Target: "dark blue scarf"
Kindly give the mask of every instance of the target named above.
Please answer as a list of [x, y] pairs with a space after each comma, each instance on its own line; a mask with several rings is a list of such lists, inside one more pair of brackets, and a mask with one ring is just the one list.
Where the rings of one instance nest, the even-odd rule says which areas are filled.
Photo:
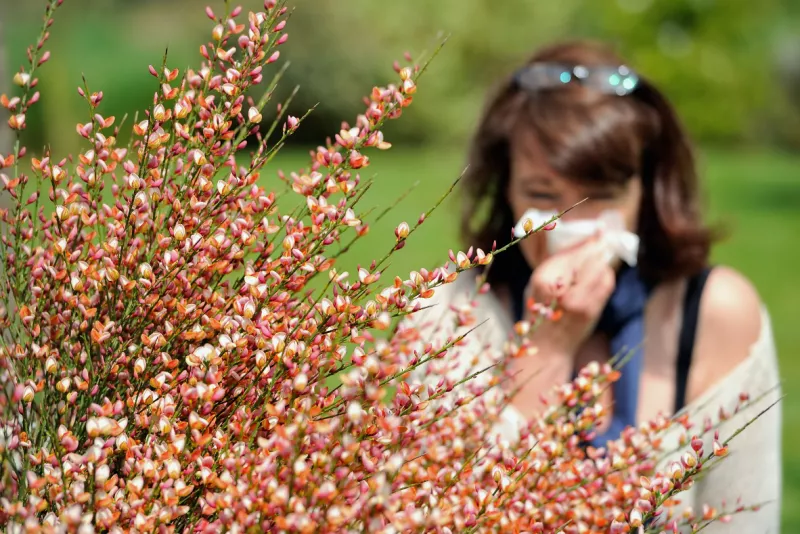
[[[610, 341], [610, 352], [613, 357], [626, 359], [624, 365], [620, 368], [621, 376], [612, 386], [614, 400], [612, 422], [604, 433], [595, 435], [590, 443], [597, 447], [604, 446], [608, 440], [617, 439], [627, 426], [635, 426], [640, 382], [643, 365], [644, 313], [646, 304], [652, 288], [640, 278], [638, 269], [624, 265], [617, 273], [616, 286], [605, 307], [598, 322], [597, 331], [605, 334]], [[512, 289], [518, 297], [514, 299], [515, 320], [520, 320], [523, 315], [523, 300], [521, 296], [530, 277], [522, 277], [522, 290], [518, 287], [520, 283], [513, 284]]]

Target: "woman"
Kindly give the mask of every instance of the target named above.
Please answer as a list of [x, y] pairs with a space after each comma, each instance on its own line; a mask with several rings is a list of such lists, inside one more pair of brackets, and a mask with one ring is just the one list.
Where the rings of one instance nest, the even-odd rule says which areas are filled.
[[[623, 427], [686, 409], [696, 417], [715, 416], [721, 404], [729, 405], [745, 390], [753, 398], [767, 391], [769, 395], [721, 427], [723, 440], [779, 395], [777, 365], [768, 315], [750, 281], [729, 267], [709, 265], [709, 249], [715, 235], [702, 221], [694, 159], [690, 144], [666, 98], [649, 82], [633, 73], [612, 51], [596, 43], [576, 42], [556, 45], [542, 50], [504, 82], [489, 102], [474, 137], [465, 184], [463, 227], [465, 244], [486, 250], [509, 243], [512, 228], [532, 209], [566, 213], [561, 220], [596, 219], [612, 212], [640, 239], [633, 267], [619, 260], [605, 261], [608, 244], [598, 233], [553, 253], [546, 232], [535, 233], [496, 258], [487, 274], [491, 288], [476, 308], [492, 324], [483, 327], [495, 348], [503, 343], [515, 322], [530, 314], [526, 300], [557, 306], [560, 320], [545, 322], [530, 334], [539, 352], [512, 362], [520, 390], [504, 413], [506, 437], [512, 439], [517, 427], [542, 408], [540, 397], [590, 361], [605, 362], [625, 348], [634, 349], [603, 404], [613, 407], [594, 442], [617, 438]], [[737, 519], [730, 525], [716, 525], [706, 530], [733, 528], [737, 532], [779, 532], [780, 490], [780, 406], [772, 408], [732, 443], [732, 456], [695, 486], [683, 501], [697, 511], [704, 503], [731, 510], [739, 497], [744, 505], [775, 501]], [[474, 288], [474, 273], [440, 289], [433, 298], [435, 315]], [[475, 220], [482, 210], [490, 216]]]

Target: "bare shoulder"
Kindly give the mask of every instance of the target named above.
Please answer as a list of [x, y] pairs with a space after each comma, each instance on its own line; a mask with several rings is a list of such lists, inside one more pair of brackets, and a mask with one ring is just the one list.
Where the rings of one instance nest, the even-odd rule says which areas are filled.
[[701, 299], [688, 396], [691, 401], [724, 377], [749, 356], [753, 345], [759, 338], [761, 331], [761, 299], [753, 284], [742, 274], [729, 267], [719, 266], [711, 271]]
[[750, 347], [758, 338], [760, 331], [761, 299], [753, 284], [742, 274], [729, 267], [719, 266], [711, 271], [701, 300], [699, 332], [698, 341], [702, 341], [705, 336], [713, 339], [724, 338], [736, 345], [742, 344], [742, 359], [747, 356]]

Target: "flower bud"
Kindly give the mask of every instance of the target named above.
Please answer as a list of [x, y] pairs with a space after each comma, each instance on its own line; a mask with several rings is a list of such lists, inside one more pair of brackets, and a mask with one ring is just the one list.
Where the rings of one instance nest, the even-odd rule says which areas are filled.
[[395, 229], [395, 234], [398, 240], [401, 239], [405, 239], [409, 235], [410, 229], [409, 225], [405, 222], [401, 222]]
[[476, 251], [477, 262], [481, 265], [487, 265], [491, 263], [493, 259], [493, 255], [491, 252], [487, 254], [480, 249]]
[[526, 219], [523, 224], [523, 229], [526, 234], [531, 232], [534, 228], [534, 224], [532, 220], [530, 219]]
[[173, 233], [174, 238], [181, 243], [186, 237], [186, 230], [183, 224], [178, 223], [174, 228]]
[[114, 282], [115, 282], [119, 279], [120, 275], [119, 271], [113, 267], [109, 267], [106, 271], [106, 277], [109, 281]]
[[86, 425], [86, 429], [87, 433], [90, 438], [94, 438], [105, 434], [109, 427], [108, 422], [106, 417], [90, 417], [87, 421]]
[[188, 114], [190, 110], [190, 106], [185, 103], [181, 102], [177, 102], [174, 107], [174, 114], [177, 119], [181, 119], [185, 118]]
[[64, 393], [68, 391], [70, 387], [71, 383], [71, 379], [67, 377], [63, 377], [60, 381], [56, 383], [56, 388], [59, 392]]
[[24, 114], [11, 115], [11, 116], [8, 120], [9, 127], [15, 130], [20, 130], [24, 128], [26, 117]]
[[678, 480], [683, 477], [683, 469], [678, 462], [672, 462], [668, 469], [668, 473], [670, 477], [674, 480]]
[[19, 86], [23, 87], [28, 85], [30, 81], [30, 74], [23, 72], [17, 72], [13, 78], [14, 83]]
[[167, 115], [164, 106], [161, 104], [157, 104], [154, 109], [153, 116], [157, 121], [162, 122], [166, 119]]
[[133, 494], [138, 495], [142, 490], [144, 486], [144, 481], [143, 476], [139, 475], [130, 480], [127, 485], [127, 490]]
[[208, 421], [202, 417], [197, 414], [196, 412], [192, 411], [189, 415], [189, 425], [191, 429], [198, 430], [202, 430], [208, 426]]
[[627, 532], [628, 528], [626, 524], [622, 522], [615, 520], [613, 520], [609, 528], [609, 534], [621, 534]]
[[197, 348], [190, 354], [186, 358], [187, 365], [192, 366], [197, 366], [207, 361], [212, 358], [217, 356], [217, 351], [211, 344], [206, 344]]
[[364, 367], [370, 375], [377, 375], [380, 370], [379, 362], [377, 358], [373, 356], [368, 356], [364, 363]]
[[133, 127], [135, 133], [140, 136], [144, 136], [147, 132], [149, 126], [149, 122], [146, 120], [142, 120]]
[[304, 392], [308, 384], [308, 377], [304, 373], [300, 373], [294, 378], [293, 385], [294, 390], [299, 393]]
[[54, 250], [59, 254], [63, 254], [66, 250], [67, 246], [67, 242], [65, 238], [61, 238], [61, 239], [54, 243]]
[[327, 522], [333, 526], [339, 526], [344, 522], [345, 518], [338, 506], [331, 506], [326, 513], [326, 518]]
[[133, 173], [126, 176], [126, 182], [128, 187], [133, 190], [137, 190], [141, 189], [144, 185], [143, 181], [137, 174]]
[[241, 77], [241, 73], [237, 70], [233, 68], [228, 68], [226, 72], [225, 76], [228, 81], [236, 83], [234, 82], [238, 81]]
[[181, 465], [177, 460], [173, 458], [166, 462], [166, 467], [168, 475], [171, 479], [176, 479], [180, 477], [181, 471]]
[[162, 415], [159, 419], [157, 425], [159, 432], [163, 435], [168, 434], [172, 429], [172, 425], [168, 418]]
[[386, 330], [391, 324], [391, 317], [388, 312], [384, 312], [380, 313], [373, 323], [374, 327], [379, 330]]
[[231, 190], [231, 186], [227, 181], [223, 180], [219, 180], [217, 183], [217, 189], [219, 194], [221, 195], [225, 195], [229, 194]]
[[629, 522], [632, 527], [637, 528], [643, 525], [643, 519], [641, 511], [637, 509], [633, 509], [630, 514]]
[[95, 481], [102, 484], [109, 479], [110, 473], [110, 469], [107, 464], [103, 464], [96, 469], [95, 474]]
[[248, 111], [248, 119], [250, 123], [257, 124], [261, 122], [262, 116], [259, 111], [256, 107], [250, 107]]
[[153, 276], [153, 273], [152, 268], [149, 263], [142, 263], [139, 267], [139, 273], [141, 277], [149, 279]]
[[359, 424], [363, 418], [364, 412], [361, 406], [358, 401], [351, 401], [347, 409], [347, 417], [350, 422], [354, 424]]
[[212, 33], [212, 37], [215, 41], [219, 41], [222, 39], [224, 32], [224, 28], [220, 23], [213, 28]]
[[504, 475], [504, 473], [502, 467], [498, 465], [495, 465], [492, 469], [491, 473], [492, 477], [495, 482], [499, 482]]

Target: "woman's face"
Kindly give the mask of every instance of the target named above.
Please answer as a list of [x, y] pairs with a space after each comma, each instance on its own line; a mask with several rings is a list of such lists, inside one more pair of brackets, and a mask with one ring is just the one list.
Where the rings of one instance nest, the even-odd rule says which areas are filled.
[[[531, 135], [525, 139], [515, 139], [511, 144], [511, 173], [507, 196], [515, 222], [529, 209], [562, 212], [583, 200], [587, 199], [563, 216], [562, 220], [595, 218], [604, 210], [617, 210], [622, 214], [628, 230], [636, 232], [641, 196], [641, 181], [637, 176], [623, 184], [603, 184], [579, 183], [557, 173], [549, 166], [542, 147]], [[520, 245], [524, 257], [532, 268], [542, 263], [548, 256], [545, 232], [539, 232], [522, 241]]]

